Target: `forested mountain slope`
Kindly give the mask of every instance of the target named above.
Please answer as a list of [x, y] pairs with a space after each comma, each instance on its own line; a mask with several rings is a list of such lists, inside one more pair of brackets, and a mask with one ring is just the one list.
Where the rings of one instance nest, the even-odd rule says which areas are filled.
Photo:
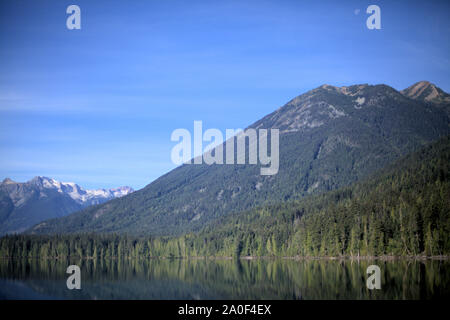
[[264, 204], [300, 199], [305, 196], [337, 189], [355, 182], [384, 167], [398, 158], [450, 133], [448, 112], [449, 104], [436, 104], [407, 96], [386, 85], [357, 85], [346, 87], [324, 85], [295, 98], [282, 107], [253, 124], [251, 128], [276, 128], [280, 130], [280, 162], [278, 175], [261, 176], [259, 165], [182, 165], [151, 183], [144, 188], [128, 196], [86, 209], [66, 217], [47, 221], [34, 227], [31, 232], [44, 234], [86, 232], [115, 232], [139, 235], [177, 235], [197, 230], [218, 218], [234, 212], [240, 212]]
[[34, 235], [20, 235], [0, 238], [0, 257], [64, 257], [73, 256], [102, 258], [107, 257], [134, 257], [243, 256], [372, 256], [389, 255], [406, 256], [427, 255], [450, 255], [450, 161], [450, 136], [411, 154], [405, 157], [362, 182], [320, 195], [313, 195], [299, 201], [293, 201], [256, 208], [249, 211], [224, 216], [205, 227], [199, 233], [173, 237], [140, 237], [108, 234]]
[[334, 191], [296, 201], [266, 206], [249, 211], [224, 217], [206, 228], [196, 239], [193, 247], [200, 248], [208, 253], [234, 254], [259, 256], [268, 255], [332, 256], [383, 255], [448, 255], [450, 251], [450, 240], [448, 236], [450, 232], [450, 137], [446, 137], [438, 142], [425, 147], [419, 151], [403, 158], [362, 182]]

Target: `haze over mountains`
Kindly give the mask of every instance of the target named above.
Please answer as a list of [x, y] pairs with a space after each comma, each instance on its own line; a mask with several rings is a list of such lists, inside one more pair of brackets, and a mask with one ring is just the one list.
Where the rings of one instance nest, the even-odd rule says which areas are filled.
[[8, 178], [4, 179], [0, 186], [0, 234], [20, 232], [43, 220], [64, 216], [88, 206], [102, 203], [114, 198], [120, 197], [128, 194], [134, 191], [131, 187], [122, 187], [111, 189], [107, 189], [87, 190], [72, 182], [60, 182], [47, 177], [37, 176], [27, 182], [21, 183], [15, 182]]
[[63, 218], [46, 221], [34, 227], [30, 232], [37, 233], [110, 232], [159, 235], [179, 234], [195, 231], [220, 217], [264, 204], [282, 202], [343, 187], [368, 176], [402, 156], [419, 149], [423, 145], [450, 134], [448, 94], [429, 82], [420, 82], [400, 92], [386, 85], [370, 85], [364, 84], [342, 87], [324, 85], [296, 97], [280, 108], [253, 124], [251, 128], [280, 128], [280, 165], [278, 174], [273, 176], [260, 176], [260, 165], [183, 165], [164, 175], [140, 190], [119, 199], [114, 199], [104, 204], [93, 206]]

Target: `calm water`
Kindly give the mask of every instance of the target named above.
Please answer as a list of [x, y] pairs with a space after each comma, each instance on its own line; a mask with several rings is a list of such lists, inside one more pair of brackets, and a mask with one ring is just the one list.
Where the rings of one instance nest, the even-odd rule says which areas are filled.
[[[450, 261], [415, 261], [411, 260], [391, 261], [334, 261], [327, 260], [303, 261], [279, 260], [176, 260], [97, 260], [70, 261], [40, 260], [26, 260], [20, 261], [0, 260], [0, 299], [425, 299], [448, 298], [450, 291]], [[371, 264], [376, 264], [381, 268], [382, 290], [367, 290], [366, 285], [366, 267]], [[68, 290], [66, 286], [66, 267], [71, 264], [78, 264], [81, 269], [81, 290]]]

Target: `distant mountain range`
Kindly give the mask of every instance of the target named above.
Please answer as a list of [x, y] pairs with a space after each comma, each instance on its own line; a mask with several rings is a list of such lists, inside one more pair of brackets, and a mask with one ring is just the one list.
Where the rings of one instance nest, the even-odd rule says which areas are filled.
[[276, 128], [280, 130], [280, 162], [278, 174], [271, 176], [260, 176], [260, 165], [183, 165], [162, 176], [142, 189], [124, 197], [99, 205], [89, 207], [68, 216], [43, 222], [30, 229], [33, 233], [114, 232], [135, 234], [174, 235], [197, 231], [220, 218], [232, 213], [240, 212], [262, 205], [299, 199], [309, 195], [334, 190], [358, 181], [383, 168], [402, 156], [417, 150], [428, 143], [450, 134], [450, 112], [449, 95], [431, 83], [422, 81], [402, 91], [398, 91], [384, 84], [376, 85], [361, 84], [344, 87], [324, 85], [300, 95], [270, 114], [253, 124], [250, 128]]
[[122, 187], [111, 189], [107, 189], [87, 190], [72, 182], [60, 182], [50, 178], [38, 176], [27, 182], [23, 183], [15, 182], [8, 178], [4, 179], [0, 186], [0, 234], [11, 233], [18, 233], [44, 220], [65, 216], [88, 206], [100, 204], [109, 200], [126, 195], [134, 191], [131, 187]]

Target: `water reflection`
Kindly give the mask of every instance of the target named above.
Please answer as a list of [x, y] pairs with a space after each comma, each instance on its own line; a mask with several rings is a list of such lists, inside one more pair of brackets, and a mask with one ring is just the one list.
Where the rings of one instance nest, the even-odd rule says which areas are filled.
[[[109, 260], [81, 260], [77, 261], [55, 260], [0, 260], [0, 299], [428, 299], [449, 297], [450, 271], [448, 261], [420, 261], [408, 260], [386, 261], [313, 260], [306, 261], [276, 260], [121, 260], [107, 259]], [[382, 290], [368, 290], [366, 286], [366, 268], [371, 264], [378, 264], [382, 272]], [[66, 267], [71, 264], [77, 264], [81, 267], [82, 290], [67, 290], [66, 285]]]

